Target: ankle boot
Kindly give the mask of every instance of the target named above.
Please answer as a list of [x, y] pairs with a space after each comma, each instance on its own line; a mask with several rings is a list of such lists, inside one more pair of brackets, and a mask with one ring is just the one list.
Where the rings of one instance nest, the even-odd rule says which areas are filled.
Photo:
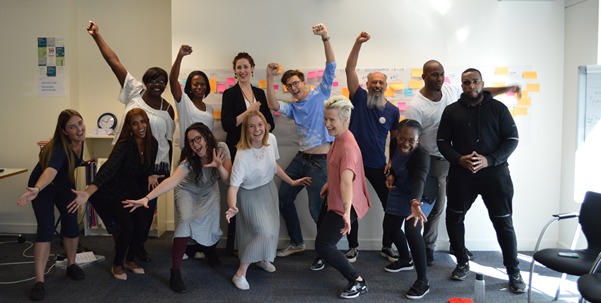
[[181, 278], [181, 274], [180, 269], [175, 270], [171, 269], [171, 276], [169, 281], [171, 289], [175, 292], [180, 293], [186, 293], [187, 291], [186, 287]]

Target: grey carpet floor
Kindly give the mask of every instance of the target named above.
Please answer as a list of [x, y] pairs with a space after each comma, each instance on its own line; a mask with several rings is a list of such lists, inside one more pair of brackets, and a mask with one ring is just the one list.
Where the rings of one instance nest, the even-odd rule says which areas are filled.
[[[181, 272], [188, 290], [187, 294], [177, 294], [170, 290], [168, 282], [171, 265], [171, 238], [173, 233], [167, 232], [161, 238], [150, 238], [145, 248], [153, 255], [150, 263], [136, 262], [146, 270], [146, 275], [135, 275], [128, 271], [128, 281], [120, 281], [113, 278], [110, 272], [114, 244], [111, 237], [80, 237], [82, 246], [93, 250], [95, 254], [105, 256], [106, 260], [84, 269], [86, 276], [84, 281], [73, 281], [67, 277], [64, 270], [54, 269], [46, 277], [46, 302], [97, 302], [101, 303], [136, 302], [340, 302], [339, 293], [348, 283], [336, 270], [329, 266], [323, 270], [315, 272], [307, 269], [317, 254], [313, 251], [307, 251], [275, 260], [276, 273], [268, 273], [254, 265], [250, 266], [247, 275], [251, 290], [243, 291], [236, 289], [231, 280], [239, 265], [238, 258], [231, 256], [221, 256], [222, 266], [212, 269], [205, 260], [188, 259], [183, 261]], [[427, 268], [431, 290], [420, 302], [448, 302], [451, 297], [472, 298], [476, 270], [485, 274], [487, 302], [527, 302], [527, 294], [513, 294], [507, 290], [507, 280], [500, 251], [474, 251], [475, 259], [471, 264], [472, 274], [464, 281], [454, 281], [449, 278], [456, 260], [445, 252], [437, 251], [435, 255], [435, 265]], [[379, 251], [360, 251], [358, 259], [353, 265], [367, 282], [369, 291], [353, 301], [360, 302], [390, 302], [407, 301], [405, 294], [416, 278], [415, 271], [392, 273], [385, 272], [384, 268], [389, 262], [380, 256]], [[28, 294], [34, 283], [30, 281], [13, 284], [3, 284], [35, 276], [33, 264], [17, 265], [0, 265], [0, 302], [28, 302]], [[560, 274], [537, 265], [535, 272], [533, 294], [534, 302], [552, 302]], [[0, 236], [0, 248], [0, 263], [33, 261], [31, 257], [24, 257], [23, 252], [30, 244], [16, 242], [14, 237]], [[578, 295], [575, 281], [578, 277], [567, 277], [559, 302], [577, 302]], [[522, 275], [527, 283], [531, 252], [520, 252]], [[52, 253], [64, 254], [59, 239], [56, 235], [52, 245]], [[29, 249], [25, 254], [32, 257], [33, 249]], [[33, 241], [34, 235], [26, 235], [28, 241]]]

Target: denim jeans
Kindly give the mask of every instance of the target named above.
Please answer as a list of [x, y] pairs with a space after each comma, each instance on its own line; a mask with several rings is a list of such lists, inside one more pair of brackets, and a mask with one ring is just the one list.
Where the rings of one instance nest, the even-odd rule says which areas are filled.
[[[322, 203], [322, 199], [319, 194], [322, 188], [327, 181], [327, 158], [309, 160], [302, 157], [300, 151], [293, 159], [284, 172], [293, 180], [305, 177], [311, 177], [312, 181], [311, 185], [307, 187], [309, 212], [316, 223], [318, 218]], [[286, 224], [291, 243], [297, 245], [304, 243], [299, 220], [295, 204], [295, 200], [298, 194], [303, 188], [302, 186], [293, 187], [282, 181], [279, 191], [280, 212]]]

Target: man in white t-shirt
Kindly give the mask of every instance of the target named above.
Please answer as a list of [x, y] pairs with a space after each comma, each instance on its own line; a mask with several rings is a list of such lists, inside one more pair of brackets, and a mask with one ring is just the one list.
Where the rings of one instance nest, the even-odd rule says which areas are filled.
[[[423, 131], [419, 143], [429, 151], [431, 158], [431, 166], [430, 168], [439, 180], [439, 193], [435, 205], [432, 210], [425, 225], [423, 235], [426, 246], [427, 262], [429, 266], [433, 265], [434, 259], [433, 255], [438, 235], [438, 225], [446, 200], [446, 180], [448, 173], [450, 164], [442, 155], [438, 149], [436, 141], [438, 129], [441, 117], [444, 110], [448, 105], [458, 100], [463, 92], [461, 86], [445, 83], [445, 73], [443, 65], [435, 60], [429, 60], [423, 66], [423, 71], [422, 78], [424, 81], [424, 86], [413, 98], [406, 112], [406, 118], [418, 121], [422, 126]], [[483, 89], [491, 92], [493, 96], [507, 92], [513, 92], [521, 95], [520, 86], [509, 86], [505, 87], [485, 88]], [[473, 260], [473, 254], [466, 249], [469, 257]]]

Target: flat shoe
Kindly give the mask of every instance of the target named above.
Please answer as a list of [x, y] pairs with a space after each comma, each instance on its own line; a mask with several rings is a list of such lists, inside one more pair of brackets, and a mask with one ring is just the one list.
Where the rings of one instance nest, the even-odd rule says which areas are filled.
[[276, 270], [275, 266], [269, 262], [267, 261], [263, 261], [265, 262], [257, 262], [256, 265], [260, 268], [261, 268], [267, 272], [275, 272]]
[[244, 276], [240, 277], [238, 277], [234, 276], [232, 280], [235, 285], [238, 289], [244, 290], [248, 290], [249, 288], [249, 284]]
[[125, 272], [121, 274], [115, 274], [115, 271], [114, 273], [113, 268], [111, 268], [111, 272], [116, 279], [125, 281], [126, 279], [127, 281], [127, 276]]
[[124, 262], [123, 267], [126, 269], [131, 271], [135, 274], [145, 274], [145, 272], [143, 268], [132, 268], [125, 263]]

